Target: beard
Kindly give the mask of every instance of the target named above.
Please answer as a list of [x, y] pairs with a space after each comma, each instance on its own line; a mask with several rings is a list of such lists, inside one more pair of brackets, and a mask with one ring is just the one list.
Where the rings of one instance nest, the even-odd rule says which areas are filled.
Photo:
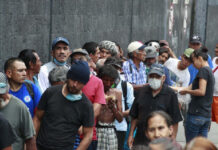
[[72, 94], [76, 94], [80, 93], [80, 90], [75, 87], [70, 87], [67, 83], [67, 86], [66, 86], [69, 93]]

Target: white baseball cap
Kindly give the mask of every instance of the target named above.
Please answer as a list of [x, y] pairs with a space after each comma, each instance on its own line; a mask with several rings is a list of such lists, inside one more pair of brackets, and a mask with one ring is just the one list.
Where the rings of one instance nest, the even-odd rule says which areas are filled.
[[138, 41], [133, 41], [135, 42], [131, 42], [128, 46], [127, 48], [128, 52], [129, 53], [133, 52], [137, 50], [141, 50], [145, 48], [145, 45], [142, 43]]

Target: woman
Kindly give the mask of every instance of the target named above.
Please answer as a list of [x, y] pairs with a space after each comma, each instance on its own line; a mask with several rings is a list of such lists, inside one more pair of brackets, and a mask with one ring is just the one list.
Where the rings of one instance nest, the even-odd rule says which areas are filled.
[[211, 69], [209, 66], [207, 61], [208, 57], [207, 53], [206, 53], [200, 49], [201, 50], [196, 50], [193, 52], [191, 56], [194, 67], [198, 69], [198, 73], [192, 84], [187, 88], [180, 90], [180, 94], [191, 94], [191, 101], [189, 105], [187, 116], [187, 120], [185, 126], [186, 131], [185, 132], [186, 138], [186, 142], [190, 141], [195, 137], [200, 135], [201, 136], [207, 137], [211, 121], [210, 122], [211, 114], [211, 106], [213, 97], [214, 81], [214, 77]]

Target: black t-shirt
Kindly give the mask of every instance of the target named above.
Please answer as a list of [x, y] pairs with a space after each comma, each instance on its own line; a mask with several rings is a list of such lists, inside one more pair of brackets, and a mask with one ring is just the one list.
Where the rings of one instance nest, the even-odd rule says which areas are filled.
[[153, 98], [152, 91], [152, 90], [149, 85], [140, 89], [139, 93], [134, 102], [130, 111], [130, 113], [131, 117], [136, 118], [138, 119], [137, 130], [136, 136], [134, 140], [134, 145], [143, 144], [145, 144], [147, 140], [145, 136], [144, 128], [145, 126], [144, 122], [148, 114], [156, 110], [161, 110], [167, 113], [171, 116], [172, 119], [174, 124], [175, 124], [182, 120], [182, 119], [179, 108], [177, 95], [176, 94], [173, 90], [166, 85], [163, 85], [163, 86], [159, 94], [154, 97]]
[[14, 133], [12, 128], [8, 121], [4, 118], [2, 114], [0, 112], [0, 149], [2, 149], [12, 145], [16, 139], [16, 137], [15, 133]]
[[193, 82], [192, 87], [193, 90], [199, 88], [199, 79], [201, 78], [206, 80], [207, 81], [206, 90], [205, 96], [192, 96], [191, 99], [191, 103], [190, 101], [188, 112], [189, 114], [201, 116], [209, 118], [211, 117], [211, 106], [213, 97], [214, 85], [215, 80], [211, 69], [210, 67], [202, 67], [204, 68], [200, 68], [198, 73], [196, 76], [196, 77]]
[[81, 125], [85, 127], [90, 127], [94, 126], [94, 115], [93, 108], [91, 103], [83, 93], [82, 95], [82, 99], [78, 101], [73, 102], [68, 100], [63, 96], [62, 91], [62, 86], [55, 86], [49, 88], [44, 92], [38, 105], [38, 109], [45, 111], [41, 124], [39, 132], [37, 139], [37, 144], [42, 147], [46, 149], [72, 149], [75, 140], [75, 136], [78, 132], [78, 130]]

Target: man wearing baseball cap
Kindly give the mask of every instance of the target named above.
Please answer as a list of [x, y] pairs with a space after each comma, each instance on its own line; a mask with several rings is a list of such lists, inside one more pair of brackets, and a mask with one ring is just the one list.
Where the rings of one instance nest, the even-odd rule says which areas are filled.
[[143, 63], [143, 62], [145, 59], [146, 54], [144, 50], [145, 46], [146, 45], [142, 45], [144, 44], [138, 41], [134, 41], [129, 44], [127, 49], [128, 51], [128, 55], [129, 59], [123, 63], [123, 70], [125, 77], [126, 81], [127, 81], [133, 85], [134, 90], [137, 90], [146, 84], [146, 80], [147, 78], [144, 64]]
[[[201, 48], [208, 49], [202, 45], [202, 42], [201, 37], [197, 35], [193, 35], [190, 39], [189, 44], [189, 48], [193, 48], [195, 50], [199, 50]], [[195, 78], [198, 72], [198, 68], [197, 70], [193, 65], [192, 63], [188, 68], [188, 69], [190, 73], [190, 80], [189, 84], [191, 84]], [[212, 60], [210, 55], [208, 53], [208, 63], [211, 69], [213, 68]]]
[[94, 121], [94, 115], [93, 108], [91, 103], [83, 93], [82, 89], [88, 82], [90, 77], [90, 73], [88, 63], [84, 61], [74, 61], [70, 69], [67, 73], [67, 82], [63, 85], [53, 86], [49, 88], [44, 92], [38, 105], [36, 113], [34, 119], [34, 125], [36, 130], [37, 140], [37, 146], [38, 150], [51, 149], [55, 149], [72, 150], [74, 143], [76, 134], [78, 133], [78, 129], [82, 126], [83, 138], [78, 148], [79, 149], [87, 149], [92, 140]]
[[[146, 85], [142, 88], [139, 91], [139, 93], [135, 99], [132, 106], [130, 111], [130, 115], [132, 118], [131, 123], [131, 127], [128, 140], [128, 144], [130, 148], [134, 145], [140, 145], [147, 144], [148, 140], [144, 134], [144, 122], [146, 118], [147, 115], [153, 111], [157, 110], [161, 110], [169, 114], [173, 120], [173, 126], [174, 130], [173, 134], [173, 138], [177, 138], [176, 137], [178, 126], [178, 122], [182, 120], [182, 118], [180, 112], [178, 103], [178, 99], [175, 93], [171, 88], [164, 84], [165, 77], [164, 73], [164, 69], [162, 65], [158, 64], [153, 64], [151, 67], [150, 71], [148, 74], [148, 85]], [[137, 126], [137, 129], [135, 139], [133, 137], [133, 133]]]
[[[9, 86], [7, 78], [5, 74], [1, 72], [0, 73], [0, 111], [10, 124], [13, 130], [16, 135], [16, 139], [15, 142], [13, 142], [12, 146], [13, 150], [19, 150], [24, 149], [25, 146], [27, 150], [36, 150], [35, 137], [35, 133], [33, 124], [31, 116], [29, 111], [26, 105], [20, 100], [16, 97], [10, 94], [9, 93]], [[12, 139], [8, 139], [9, 142]], [[1, 135], [3, 133], [0, 133], [0, 137]], [[5, 137], [3, 138], [7, 138], [9, 137]]]
[[67, 64], [67, 60], [71, 53], [69, 47], [69, 42], [66, 38], [62, 37], [58, 37], [54, 39], [52, 43], [52, 48], [51, 55], [53, 56], [53, 60], [47, 63], [42, 66], [38, 75], [39, 86], [40, 86], [42, 93], [47, 89], [50, 85], [48, 78], [49, 72], [54, 68], [57, 66], [64, 66], [68, 68], [69, 68], [69, 65]]

